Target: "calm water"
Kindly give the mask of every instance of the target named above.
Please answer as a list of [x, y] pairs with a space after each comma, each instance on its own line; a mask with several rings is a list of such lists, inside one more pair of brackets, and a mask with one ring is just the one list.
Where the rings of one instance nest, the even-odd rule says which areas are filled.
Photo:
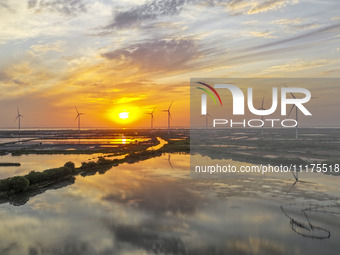
[[340, 247], [339, 183], [339, 177], [316, 174], [303, 174], [299, 177], [304, 181], [292, 186], [294, 182], [291, 175], [275, 176], [250, 175], [246, 177], [209, 180], [189, 179], [189, 155], [172, 154], [133, 164], [124, 164], [113, 168], [104, 174], [84, 177], [77, 177], [75, 183], [59, 189], [51, 190], [30, 198], [28, 202], [21, 206], [15, 206], [8, 203], [0, 205], [0, 236], [0, 254], [73, 254], [91, 255], [102, 254], [338, 254]]
[[121, 136], [120, 138], [104, 139], [94, 139], [96, 138], [90, 139], [53, 139], [35, 140], [35, 142], [39, 141], [43, 144], [117, 144], [121, 145], [124, 144], [128, 144], [147, 141], [149, 140], [148, 138], [144, 137]]
[[4, 156], [0, 156], [0, 162], [4, 162], [19, 163], [22, 165], [20, 166], [0, 167], [0, 179], [1, 179], [17, 175], [23, 175], [28, 173], [33, 170], [38, 171], [42, 171], [51, 168], [55, 168], [63, 166], [65, 162], [71, 161], [75, 163], [76, 167], [80, 167], [81, 162], [87, 162], [91, 160], [96, 161], [99, 156], [104, 156], [104, 154], [99, 153], [97, 154], [78, 154], [56, 155], [58, 154], [50, 155], [35, 155], [33, 154], [17, 156], [12, 156], [9, 154]]

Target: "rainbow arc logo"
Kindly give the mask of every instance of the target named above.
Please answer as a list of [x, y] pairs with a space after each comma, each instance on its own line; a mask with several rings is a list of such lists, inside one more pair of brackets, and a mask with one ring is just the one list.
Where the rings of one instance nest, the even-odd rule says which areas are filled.
[[[211, 86], [205, 83], [201, 82], [197, 82], [197, 83], [202, 85], [206, 87], [212, 91], [217, 97], [219, 101], [221, 106], [222, 106], [222, 102], [220, 97], [217, 91]], [[196, 88], [199, 89], [207, 93], [213, 100], [215, 104], [217, 104], [216, 100], [212, 93], [208, 90], [204, 88], [198, 87]]]

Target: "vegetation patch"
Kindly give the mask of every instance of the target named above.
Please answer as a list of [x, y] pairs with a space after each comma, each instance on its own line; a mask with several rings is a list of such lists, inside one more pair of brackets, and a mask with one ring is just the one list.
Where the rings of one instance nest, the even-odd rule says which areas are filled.
[[11, 166], [21, 166], [21, 164], [19, 163], [9, 163], [3, 162], [5, 163], [0, 163], [0, 166], [6, 167]]

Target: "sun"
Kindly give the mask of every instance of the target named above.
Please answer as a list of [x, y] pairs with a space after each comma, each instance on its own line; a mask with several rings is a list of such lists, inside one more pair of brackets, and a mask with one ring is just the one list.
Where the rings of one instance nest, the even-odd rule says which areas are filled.
[[128, 119], [129, 117], [129, 112], [122, 112], [118, 114], [120, 119]]
[[108, 110], [107, 113], [108, 120], [109, 119], [117, 124], [122, 125], [130, 125], [133, 123], [137, 122], [143, 115], [143, 113], [140, 107], [133, 105], [129, 104], [126, 104], [122, 105], [116, 105]]

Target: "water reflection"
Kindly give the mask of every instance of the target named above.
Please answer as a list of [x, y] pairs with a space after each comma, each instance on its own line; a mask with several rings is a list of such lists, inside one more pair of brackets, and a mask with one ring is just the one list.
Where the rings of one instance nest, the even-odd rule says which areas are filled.
[[[134, 164], [122, 164], [102, 174], [84, 177], [78, 176], [73, 184], [60, 189], [50, 190], [33, 197], [23, 206], [15, 207], [9, 204], [1, 204], [0, 209], [0, 233], [2, 237], [0, 244], [0, 254], [80, 254], [84, 255], [109, 254], [322, 254], [339, 254], [340, 222], [338, 215], [316, 213], [310, 210], [307, 215], [312, 225], [328, 230], [331, 234], [329, 239], [322, 241], [303, 237], [292, 231], [290, 221], [280, 209], [283, 204], [305, 204], [339, 206], [338, 198], [337, 177], [315, 175], [305, 176], [306, 182], [298, 183], [287, 193], [293, 183], [291, 176], [281, 178], [250, 176], [240, 179], [235, 178], [200, 180], [189, 178], [189, 155], [171, 154], [172, 169], [169, 163], [169, 156], [165, 155]], [[289, 208], [289, 215], [296, 219], [300, 219], [298, 210]]]
[[34, 190], [23, 193], [14, 194], [8, 198], [4, 199], [0, 199], [0, 204], [9, 202], [8, 203], [14, 206], [21, 206], [26, 204], [30, 199], [31, 198], [41, 194], [49, 190], [54, 190], [66, 187], [75, 183], [75, 179], [73, 178], [74, 179], [66, 180], [58, 183], [47, 185], [49, 186], [44, 187]]
[[100, 153], [88, 155], [84, 154], [71, 154], [63, 155], [59, 154], [49, 155], [37, 155], [33, 154], [17, 156], [12, 156], [9, 154], [4, 156], [0, 156], [0, 162], [18, 162], [22, 165], [18, 167], [0, 167], [0, 179], [1, 179], [17, 175], [23, 175], [28, 173], [33, 170], [38, 171], [42, 171], [50, 168], [54, 168], [58, 167], [63, 166], [65, 162], [71, 161], [75, 163], [76, 167], [80, 167], [81, 162], [87, 162], [90, 160], [95, 160], [99, 157], [105, 155]]
[[85, 139], [87, 138], [77, 139], [71, 139], [67, 138], [61, 139], [48, 139], [40, 140], [38, 141], [42, 144], [68, 144], [66, 145], [73, 144], [86, 144], [84, 145], [93, 144], [113, 144], [117, 145], [124, 144], [136, 144], [139, 142], [144, 142], [150, 140], [146, 137], [141, 137], [125, 136], [123, 135], [119, 138], [99, 139], [100, 138]]

